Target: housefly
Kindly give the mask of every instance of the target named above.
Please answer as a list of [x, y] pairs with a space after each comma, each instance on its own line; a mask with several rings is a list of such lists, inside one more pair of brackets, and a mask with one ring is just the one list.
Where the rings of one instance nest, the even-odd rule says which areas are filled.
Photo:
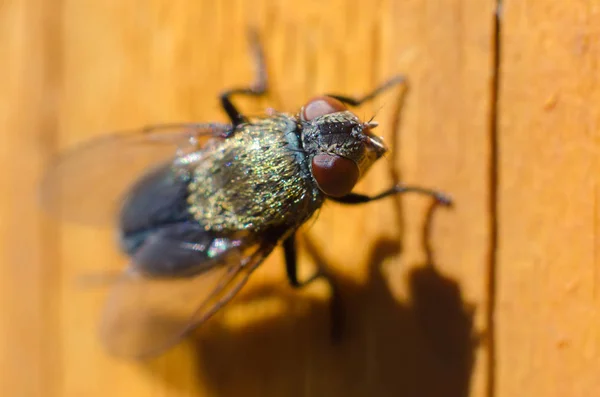
[[244, 285], [252, 273], [279, 244], [283, 245], [288, 279], [292, 287], [302, 287], [317, 278], [319, 274], [304, 281], [297, 279], [295, 233], [327, 200], [347, 204], [360, 204], [407, 192], [424, 193], [447, 205], [450, 200], [443, 194], [421, 187], [396, 185], [372, 197], [352, 192], [354, 186], [387, 150], [382, 139], [372, 133], [377, 124], [373, 121], [363, 122], [349, 109], [372, 99], [385, 90], [404, 83], [403, 76], [394, 77], [360, 99], [339, 95], [320, 96], [309, 100], [295, 115], [273, 111], [258, 117], [247, 117], [240, 112], [231, 99], [236, 96], [263, 96], [268, 89], [262, 50], [255, 35], [251, 35], [251, 47], [257, 66], [256, 81], [250, 87], [227, 90], [220, 95], [221, 105], [231, 123], [177, 124], [155, 125], [135, 131], [116, 133], [93, 140], [66, 152], [53, 163], [42, 182], [42, 200], [46, 207], [66, 219], [95, 225], [116, 219], [120, 249], [129, 257], [129, 264], [112, 287], [101, 323], [101, 337], [108, 350], [117, 355], [139, 357], [157, 354], [175, 344], [229, 302]]

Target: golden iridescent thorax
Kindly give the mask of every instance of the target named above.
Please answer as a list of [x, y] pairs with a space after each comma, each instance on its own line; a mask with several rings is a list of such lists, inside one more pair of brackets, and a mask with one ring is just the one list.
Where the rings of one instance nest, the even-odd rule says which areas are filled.
[[[189, 191], [188, 201], [190, 214], [208, 229], [218, 231], [258, 230], [304, 222], [318, 208], [323, 200], [323, 196], [312, 181], [308, 167], [300, 147], [296, 119], [286, 114], [277, 114], [270, 117], [253, 119], [247, 124], [241, 125], [232, 137], [223, 141], [203, 155], [203, 161], [199, 162], [193, 171], [192, 180], [188, 187]], [[301, 214], [300, 218], [293, 214]]]

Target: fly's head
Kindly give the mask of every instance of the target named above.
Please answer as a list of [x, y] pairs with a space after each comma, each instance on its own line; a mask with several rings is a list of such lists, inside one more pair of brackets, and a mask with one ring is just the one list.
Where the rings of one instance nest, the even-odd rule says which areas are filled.
[[375, 161], [382, 157], [387, 150], [382, 139], [371, 132], [377, 125], [376, 121], [363, 122], [342, 103], [338, 100], [327, 96], [312, 98], [301, 110], [299, 117], [302, 127], [301, 141], [304, 149], [308, 154], [312, 174], [320, 190], [328, 196], [341, 197], [351, 192], [355, 185], [365, 174]]

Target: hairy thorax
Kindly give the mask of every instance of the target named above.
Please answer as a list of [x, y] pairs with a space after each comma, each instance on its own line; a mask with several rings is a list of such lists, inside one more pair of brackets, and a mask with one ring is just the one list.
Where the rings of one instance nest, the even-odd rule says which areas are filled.
[[241, 125], [231, 137], [214, 146], [203, 154], [204, 161], [199, 162], [193, 171], [188, 198], [189, 209], [194, 218], [204, 225], [206, 229], [223, 231], [260, 230], [300, 224], [309, 218], [322, 203], [323, 197], [313, 181], [305, 154], [301, 150], [297, 132], [298, 126], [295, 119], [285, 114], [278, 114], [269, 117], [254, 119], [249, 123]]

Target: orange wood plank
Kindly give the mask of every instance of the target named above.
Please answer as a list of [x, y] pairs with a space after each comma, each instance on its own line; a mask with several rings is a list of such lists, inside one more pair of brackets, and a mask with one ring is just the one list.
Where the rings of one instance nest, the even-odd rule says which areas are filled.
[[2, 167], [0, 189], [3, 193], [0, 202], [0, 334], [0, 394], [26, 396], [52, 395], [60, 389], [61, 367], [57, 328], [60, 312], [60, 303], [57, 298], [57, 280], [60, 276], [60, 268], [54, 267], [56, 258], [47, 256], [53, 251], [52, 231], [39, 212], [36, 199], [36, 184], [46, 159], [51, 152], [56, 131], [56, 114], [58, 75], [58, 61], [50, 51], [57, 39], [56, 32], [59, 23], [53, 8], [40, 1], [8, 1], [0, 6], [0, 36], [2, 40], [0, 73], [4, 81], [0, 90], [0, 121], [3, 131], [0, 138], [0, 163]]
[[600, 394], [600, 380], [597, 369], [600, 365], [600, 296], [598, 292], [600, 262], [597, 257], [599, 213], [598, 195], [600, 114], [600, 95], [598, 65], [600, 58], [600, 1], [530, 2], [505, 2], [502, 37], [499, 147], [500, 159], [499, 189], [498, 336], [498, 396], [530, 395], [559, 396], [590, 396]]

